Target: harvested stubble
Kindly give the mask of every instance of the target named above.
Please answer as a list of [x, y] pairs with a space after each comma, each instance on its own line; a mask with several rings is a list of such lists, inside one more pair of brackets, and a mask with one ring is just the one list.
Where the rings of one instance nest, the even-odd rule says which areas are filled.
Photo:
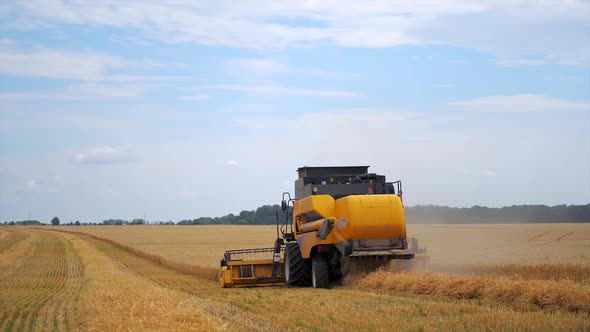
[[14, 264], [22, 257], [27, 255], [32, 249], [32, 243], [37, 240], [37, 235], [36, 233], [23, 230], [11, 230], [6, 232], [7, 234], [5, 238], [0, 244], [0, 268], [7, 267]]
[[203, 309], [203, 302], [197, 298], [175, 290], [161, 287], [153, 282], [122, 269], [102, 254], [98, 250], [79, 238], [69, 234], [61, 234], [72, 243], [81, 256], [86, 267], [86, 276], [88, 284], [81, 296], [79, 318], [83, 330], [107, 331], [122, 330], [136, 331], [155, 330], [182, 331], [192, 330], [210, 331], [223, 329], [223, 324], [217, 319], [205, 313]]
[[590, 313], [590, 286], [568, 280], [555, 281], [551, 280], [529, 280], [521, 278], [516, 278], [497, 276], [463, 276], [427, 273], [428, 274], [400, 273], [395, 273], [384, 271], [377, 271], [356, 282], [359, 288], [369, 290], [382, 290], [397, 292], [432, 295], [440, 297], [458, 299], [482, 299], [503, 302], [523, 306], [534, 306], [542, 308], [561, 308], [569, 311]]
[[[77, 329], [77, 322], [72, 319], [75, 315], [77, 298], [85, 283], [84, 274], [84, 267], [71, 245], [56, 234], [52, 234], [45, 232], [39, 232], [20, 243], [28, 243], [33, 247], [25, 257], [20, 251], [2, 253], [16, 263], [6, 267], [0, 266], [0, 318], [0, 330], [41, 330], [64, 330]], [[33, 242], [27, 241], [34, 238]]]
[[69, 233], [87, 237], [112, 245], [117, 248], [139, 257], [146, 259], [159, 265], [177, 272], [212, 280], [216, 280], [217, 276], [217, 270], [213, 268], [187, 264], [185, 263], [172, 261], [158, 255], [150, 253], [125, 245], [113, 240], [86, 233], [62, 230], [58, 230], [58, 232]]
[[21, 241], [26, 238], [28, 234], [23, 231], [12, 229], [7, 229], [3, 230], [0, 230], [0, 254], [8, 250], [13, 246], [17, 244]]

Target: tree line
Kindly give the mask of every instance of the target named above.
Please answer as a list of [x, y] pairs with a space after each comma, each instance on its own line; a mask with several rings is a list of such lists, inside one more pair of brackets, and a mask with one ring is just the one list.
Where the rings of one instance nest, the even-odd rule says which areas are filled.
[[[467, 208], [457, 208], [445, 206], [427, 205], [421, 205], [410, 207], [405, 207], [405, 213], [406, 223], [413, 224], [440, 224], [469, 223], [525, 223], [590, 222], [590, 204], [584, 205], [558, 205], [554, 206], [538, 205], [515, 205], [507, 207], [497, 208], [478, 206]], [[181, 220], [178, 224], [182, 225], [217, 224], [255, 224], [262, 225], [275, 224], [276, 213], [279, 212], [279, 223], [283, 222], [285, 217], [279, 205], [265, 205], [252, 211], [242, 211], [238, 215], [230, 214], [220, 217], [205, 217]]]
[[[467, 208], [458, 208], [445, 206], [427, 205], [421, 205], [405, 208], [406, 224], [438, 224], [516, 223], [547, 223], [570, 222], [575, 223], [590, 222], [590, 204], [585, 205], [558, 205], [554, 206], [538, 205], [515, 205], [507, 207], [497, 208], [478, 206]], [[203, 217], [192, 219], [183, 219], [176, 223], [172, 221], [150, 221], [149, 224], [173, 225], [223, 225], [227, 224], [238, 225], [271, 225], [276, 223], [277, 213], [281, 225], [285, 220], [286, 216], [279, 205], [264, 205], [254, 210], [245, 210], [236, 215], [231, 213], [220, 217]], [[101, 223], [69, 222], [61, 225], [140, 225], [149, 223], [141, 219], [134, 219], [130, 221], [119, 219], [107, 219]], [[39, 220], [25, 220], [23, 221], [5, 221], [3, 225], [41, 225]], [[60, 224], [59, 218], [55, 217], [51, 220], [51, 224], [56, 225]]]
[[249, 211], [245, 210], [236, 215], [231, 213], [221, 217], [202, 217], [194, 219], [187, 219], [179, 221], [177, 224], [182, 225], [221, 225], [225, 224], [246, 225], [270, 225], [276, 223], [277, 213], [279, 217], [279, 222], [281, 225], [284, 221], [286, 216], [282, 211], [280, 206], [275, 204], [276, 205], [264, 205], [254, 210]]
[[559, 223], [567, 222], [576, 223], [590, 222], [590, 204], [584, 205], [558, 205], [554, 206], [538, 205], [516, 205], [499, 208], [494, 208], [479, 206], [475, 206], [468, 208], [456, 208], [444, 206], [425, 205], [421, 206], [408, 207], [405, 209], [406, 219], [408, 223], [424, 223], [428, 224], [453, 223]]

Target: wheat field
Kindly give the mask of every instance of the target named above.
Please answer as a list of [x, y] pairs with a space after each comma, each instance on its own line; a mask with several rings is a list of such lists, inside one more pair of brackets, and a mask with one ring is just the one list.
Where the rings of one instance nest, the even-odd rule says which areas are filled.
[[460, 225], [408, 226], [408, 235], [417, 237], [432, 256], [429, 272], [397, 272], [395, 264], [367, 275], [356, 275], [346, 279], [343, 285], [329, 290], [272, 288], [220, 289], [215, 276], [220, 258], [225, 250], [238, 248], [271, 247], [275, 236], [274, 226], [156, 226], [0, 227], [0, 331], [93, 330], [97, 331], [124, 330], [252, 330], [269, 331], [286, 330], [307, 331], [336, 330], [342, 331], [441, 330], [589, 330], [590, 324], [590, 224], [520, 224], [516, 225]]

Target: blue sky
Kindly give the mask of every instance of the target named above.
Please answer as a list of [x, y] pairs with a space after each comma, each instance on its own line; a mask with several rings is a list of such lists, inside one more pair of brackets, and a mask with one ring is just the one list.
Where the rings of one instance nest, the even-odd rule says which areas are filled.
[[18, 220], [30, 217], [47, 222], [56, 215], [65, 221], [78, 220], [93, 222], [108, 218], [138, 218], [146, 214], [150, 220], [173, 220], [226, 214], [278, 202], [283, 191], [292, 191], [297, 166], [367, 164], [373, 171], [404, 182], [406, 205], [435, 204], [452, 206], [534, 204], [585, 204], [590, 202], [590, 4], [585, 1], [375, 1], [209, 2], [187, 1], [40, 1], [0, 3], [0, 220]]

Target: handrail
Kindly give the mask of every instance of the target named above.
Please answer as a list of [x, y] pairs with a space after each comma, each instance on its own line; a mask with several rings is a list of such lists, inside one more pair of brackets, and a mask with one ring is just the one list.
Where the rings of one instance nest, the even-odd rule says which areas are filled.
[[[227, 250], [224, 255], [224, 259], [228, 262], [232, 260], [231, 257], [233, 255], [247, 254], [266, 253], [274, 253], [275, 248], [270, 247], [272, 248], [263, 248], [243, 249]], [[281, 251], [285, 251], [285, 246], [281, 246]]]

